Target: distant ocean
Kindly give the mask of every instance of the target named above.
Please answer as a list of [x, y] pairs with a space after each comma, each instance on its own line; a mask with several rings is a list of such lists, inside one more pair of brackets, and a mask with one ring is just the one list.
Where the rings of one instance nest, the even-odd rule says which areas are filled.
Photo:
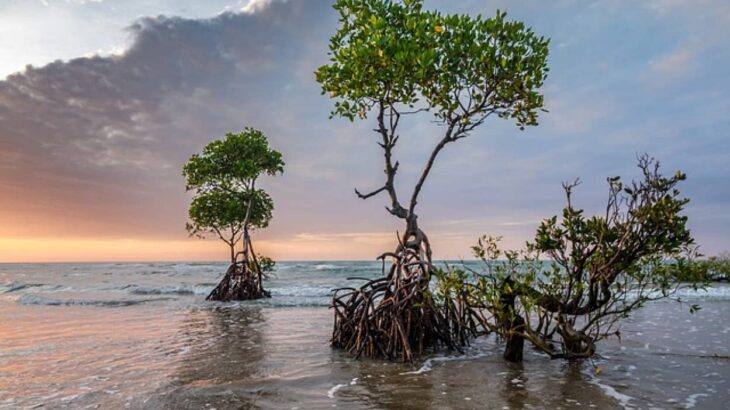
[[[347, 277], [375, 277], [382, 274], [380, 262], [281, 262], [266, 284], [273, 298], [258, 301], [229, 303], [205, 302], [204, 298], [222, 276], [227, 264], [209, 263], [0, 264], [0, 408], [180, 408], [203, 409], [252, 408], [310, 409], [315, 408], [453, 408], [457, 409], [580, 408], [694, 408], [703, 409], [726, 408], [730, 393], [730, 286], [718, 283], [706, 292], [687, 292], [681, 296], [688, 302], [701, 304], [702, 311], [689, 315], [688, 304], [661, 302], [651, 304], [624, 323], [621, 340], [602, 342], [594, 362], [552, 361], [529, 348], [525, 363], [517, 365], [503, 362], [499, 344], [491, 336], [477, 340], [464, 352], [441, 352], [412, 365], [374, 361], [356, 361], [328, 346], [333, 314], [328, 308], [333, 288], [353, 283]], [[598, 376], [593, 370], [593, 364], [604, 369]]]

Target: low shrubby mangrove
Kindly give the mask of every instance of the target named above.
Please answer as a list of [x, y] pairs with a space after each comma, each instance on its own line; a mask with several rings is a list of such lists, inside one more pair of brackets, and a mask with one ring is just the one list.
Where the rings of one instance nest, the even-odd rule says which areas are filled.
[[[473, 320], [479, 320], [485, 333], [494, 332], [505, 341], [504, 358], [511, 361], [522, 361], [524, 341], [553, 358], [588, 358], [596, 352], [596, 342], [611, 336], [620, 337], [619, 321], [649, 302], [662, 299], [679, 299], [677, 292], [683, 288], [698, 289], [707, 285], [704, 276], [692, 271], [698, 253], [682, 210], [689, 200], [682, 197], [677, 186], [686, 176], [680, 172], [668, 177], [661, 175], [658, 162], [644, 155], [638, 161], [643, 178], [625, 185], [619, 177], [608, 178], [608, 196], [604, 213], [590, 217], [573, 203], [572, 194], [579, 181], [564, 185], [567, 204], [560, 217], [554, 216], [543, 220], [539, 225], [535, 238], [519, 251], [504, 251], [499, 248], [499, 238], [485, 236], [473, 247], [474, 255], [484, 262], [482, 270], [455, 267], [439, 276], [438, 294], [462, 297], [471, 308]], [[689, 310], [696, 311], [699, 306], [691, 305]]]

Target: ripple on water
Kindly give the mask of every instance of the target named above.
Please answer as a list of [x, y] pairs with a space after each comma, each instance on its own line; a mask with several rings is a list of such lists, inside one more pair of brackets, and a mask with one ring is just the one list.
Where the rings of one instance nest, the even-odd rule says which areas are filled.
[[347, 284], [346, 277], [380, 275], [379, 263], [283, 263], [269, 284], [274, 298], [254, 302], [216, 303], [202, 300], [225, 270], [225, 264], [181, 264], [25, 265], [0, 268], [0, 405], [25, 408], [48, 403], [52, 407], [211, 408], [237, 408], [249, 406], [268, 408], [415, 408], [481, 408], [486, 402], [495, 408], [640, 408], [676, 406], [700, 408], [721, 408], [727, 400], [727, 381], [730, 377], [726, 360], [712, 358], [713, 354], [728, 355], [730, 327], [723, 322], [730, 312], [730, 286], [715, 287], [701, 301], [702, 311], [689, 316], [687, 305], [654, 303], [625, 322], [621, 341], [613, 340], [600, 344], [597, 364], [606, 370], [595, 376], [591, 363], [552, 361], [528, 349], [523, 365], [508, 364], [501, 359], [501, 345], [492, 338], [479, 338], [464, 354], [440, 353], [424, 359], [412, 366], [378, 361], [357, 361], [328, 347], [331, 328], [330, 289]]

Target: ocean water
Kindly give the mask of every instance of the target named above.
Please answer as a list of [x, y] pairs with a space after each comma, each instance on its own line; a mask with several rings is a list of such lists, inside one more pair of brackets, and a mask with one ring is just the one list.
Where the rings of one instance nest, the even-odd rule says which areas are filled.
[[[266, 285], [274, 297], [261, 301], [229, 303], [204, 302], [205, 297], [225, 271], [224, 263], [0, 264], [0, 408], [125, 408], [218, 409], [263, 408], [286, 409], [582, 409], [586, 408], [613, 409], [724, 409], [730, 399], [730, 285], [717, 284], [706, 292], [682, 295], [687, 302], [701, 304], [702, 310], [690, 316], [688, 304], [660, 302], [649, 305], [624, 323], [621, 340], [610, 340], [599, 344], [599, 357], [591, 361], [551, 360], [528, 348], [524, 364], [511, 364], [501, 360], [501, 345], [491, 337], [477, 339], [464, 353], [440, 352], [411, 365], [370, 360], [357, 361], [328, 346], [333, 314], [328, 308], [331, 289], [350, 283], [347, 277], [375, 277], [382, 273], [379, 262], [282, 262]], [[594, 365], [603, 369], [595, 375]]]

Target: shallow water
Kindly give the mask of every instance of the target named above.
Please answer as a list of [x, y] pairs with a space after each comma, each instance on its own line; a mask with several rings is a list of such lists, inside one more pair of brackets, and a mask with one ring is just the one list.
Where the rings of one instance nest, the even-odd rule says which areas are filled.
[[[349, 276], [372, 277], [380, 273], [380, 264], [367, 262], [280, 263], [275, 277], [267, 283], [274, 297], [266, 301], [226, 304], [206, 302], [202, 300], [226, 268], [221, 264], [58, 264], [0, 265], [0, 408], [279, 408], [283, 409], [340, 408], [406, 409], [413, 408], [563, 409], [606, 408], [722, 409], [730, 398], [730, 360], [713, 356], [730, 356], [730, 286], [719, 284], [706, 293], [684, 295], [688, 301], [702, 305], [700, 312], [690, 316], [687, 304], [657, 303], [650, 305], [623, 324], [621, 341], [611, 340], [598, 345], [601, 356], [592, 363], [551, 360], [528, 349], [524, 364], [508, 364], [500, 358], [500, 344], [491, 338], [478, 339], [464, 354], [444, 353], [428, 357], [413, 366], [379, 361], [357, 361], [327, 346], [332, 317], [328, 306], [330, 289], [345, 283]], [[599, 376], [593, 372], [593, 364], [604, 369]]]

